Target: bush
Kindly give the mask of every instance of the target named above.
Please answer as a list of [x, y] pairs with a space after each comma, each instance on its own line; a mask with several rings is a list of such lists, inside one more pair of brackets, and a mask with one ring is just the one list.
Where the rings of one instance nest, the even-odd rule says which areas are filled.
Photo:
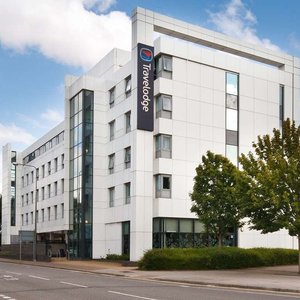
[[235, 269], [252, 267], [269, 266], [289, 264], [297, 264], [298, 260], [298, 250], [282, 249], [274, 249], [262, 248], [244, 249], [233, 247], [224, 247], [220, 248], [198, 248], [182, 249], [178, 248], [158, 249], [148, 250], [140, 261], [138, 265], [140, 269], [147, 270], [197, 270], [220, 269]]
[[116, 254], [107, 254], [106, 259], [109, 260], [122, 261], [129, 260], [129, 255], [124, 254], [120, 255]]

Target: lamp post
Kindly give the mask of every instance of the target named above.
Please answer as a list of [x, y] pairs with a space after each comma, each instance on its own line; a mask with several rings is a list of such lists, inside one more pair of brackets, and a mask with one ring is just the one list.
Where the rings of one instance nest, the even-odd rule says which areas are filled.
[[16, 166], [30, 167], [35, 169], [35, 186], [34, 209], [34, 231], [33, 248], [33, 261], [36, 261], [37, 259], [37, 168], [34, 166], [29, 164], [15, 163], [13, 164]]

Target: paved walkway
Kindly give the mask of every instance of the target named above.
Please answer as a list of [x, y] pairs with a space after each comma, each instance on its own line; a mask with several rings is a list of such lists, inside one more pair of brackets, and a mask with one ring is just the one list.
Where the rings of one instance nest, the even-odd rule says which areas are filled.
[[134, 266], [125, 266], [118, 262], [98, 261], [73, 261], [62, 259], [54, 259], [50, 262], [36, 262], [9, 260], [0, 258], [0, 261], [7, 262], [29, 264], [58, 268], [77, 270], [102, 274], [106, 274], [144, 280], [154, 280], [180, 282], [187, 284], [194, 284], [209, 285], [237, 287], [268, 290], [282, 291], [300, 293], [300, 277], [297, 265], [255, 268], [236, 270], [221, 270], [199, 271], [140, 271]]

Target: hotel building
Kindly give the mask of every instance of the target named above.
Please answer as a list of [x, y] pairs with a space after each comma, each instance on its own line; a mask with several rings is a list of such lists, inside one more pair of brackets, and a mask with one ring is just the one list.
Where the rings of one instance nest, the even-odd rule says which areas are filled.
[[[239, 154], [248, 152], [257, 135], [271, 133], [273, 128], [280, 128], [283, 120], [288, 117], [293, 118], [299, 125], [300, 117], [300, 59], [251, 44], [138, 7], [132, 14], [132, 52], [113, 49], [92, 69], [80, 77], [67, 76], [65, 80], [65, 120], [23, 152], [15, 152], [8, 143], [3, 149], [2, 244], [17, 243], [19, 230], [34, 230], [35, 218], [34, 210], [35, 198], [37, 206], [37, 240], [59, 240], [66, 243], [70, 257], [81, 258], [102, 258], [109, 254], [129, 254], [132, 261], [139, 260], [145, 251], [152, 248], [173, 247], [197, 247], [206, 243], [206, 232], [196, 215], [190, 212], [191, 204], [189, 194], [192, 190], [196, 167], [207, 150], [225, 155], [236, 165]], [[274, 247], [297, 248], [296, 240], [284, 230], [271, 234], [263, 235], [246, 227], [239, 230], [232, 229], [226, 243], [243, 247]]]

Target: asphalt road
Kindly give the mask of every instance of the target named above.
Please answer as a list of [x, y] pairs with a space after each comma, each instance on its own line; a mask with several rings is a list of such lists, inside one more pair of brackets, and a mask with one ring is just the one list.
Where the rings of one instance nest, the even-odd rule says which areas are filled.
[[169, 283], [145, 280], [138, 280], [122, 277], [101, 275], [76, 271], [7, 263], [0, 262], [0, 299], [15, 300], [69, 300], [80, 299], [84, 300], [97, 299], [139, 299], [158, 300], [169, 299], [180, 300], [184, 299], [215, 300], [232, 300], [236, 299], [240, 300], [257, 299], [263, 300], [284, 299], [299, 299], [299, 294], [272, 292], [241, 289], [223, 288], [175, 283]]

